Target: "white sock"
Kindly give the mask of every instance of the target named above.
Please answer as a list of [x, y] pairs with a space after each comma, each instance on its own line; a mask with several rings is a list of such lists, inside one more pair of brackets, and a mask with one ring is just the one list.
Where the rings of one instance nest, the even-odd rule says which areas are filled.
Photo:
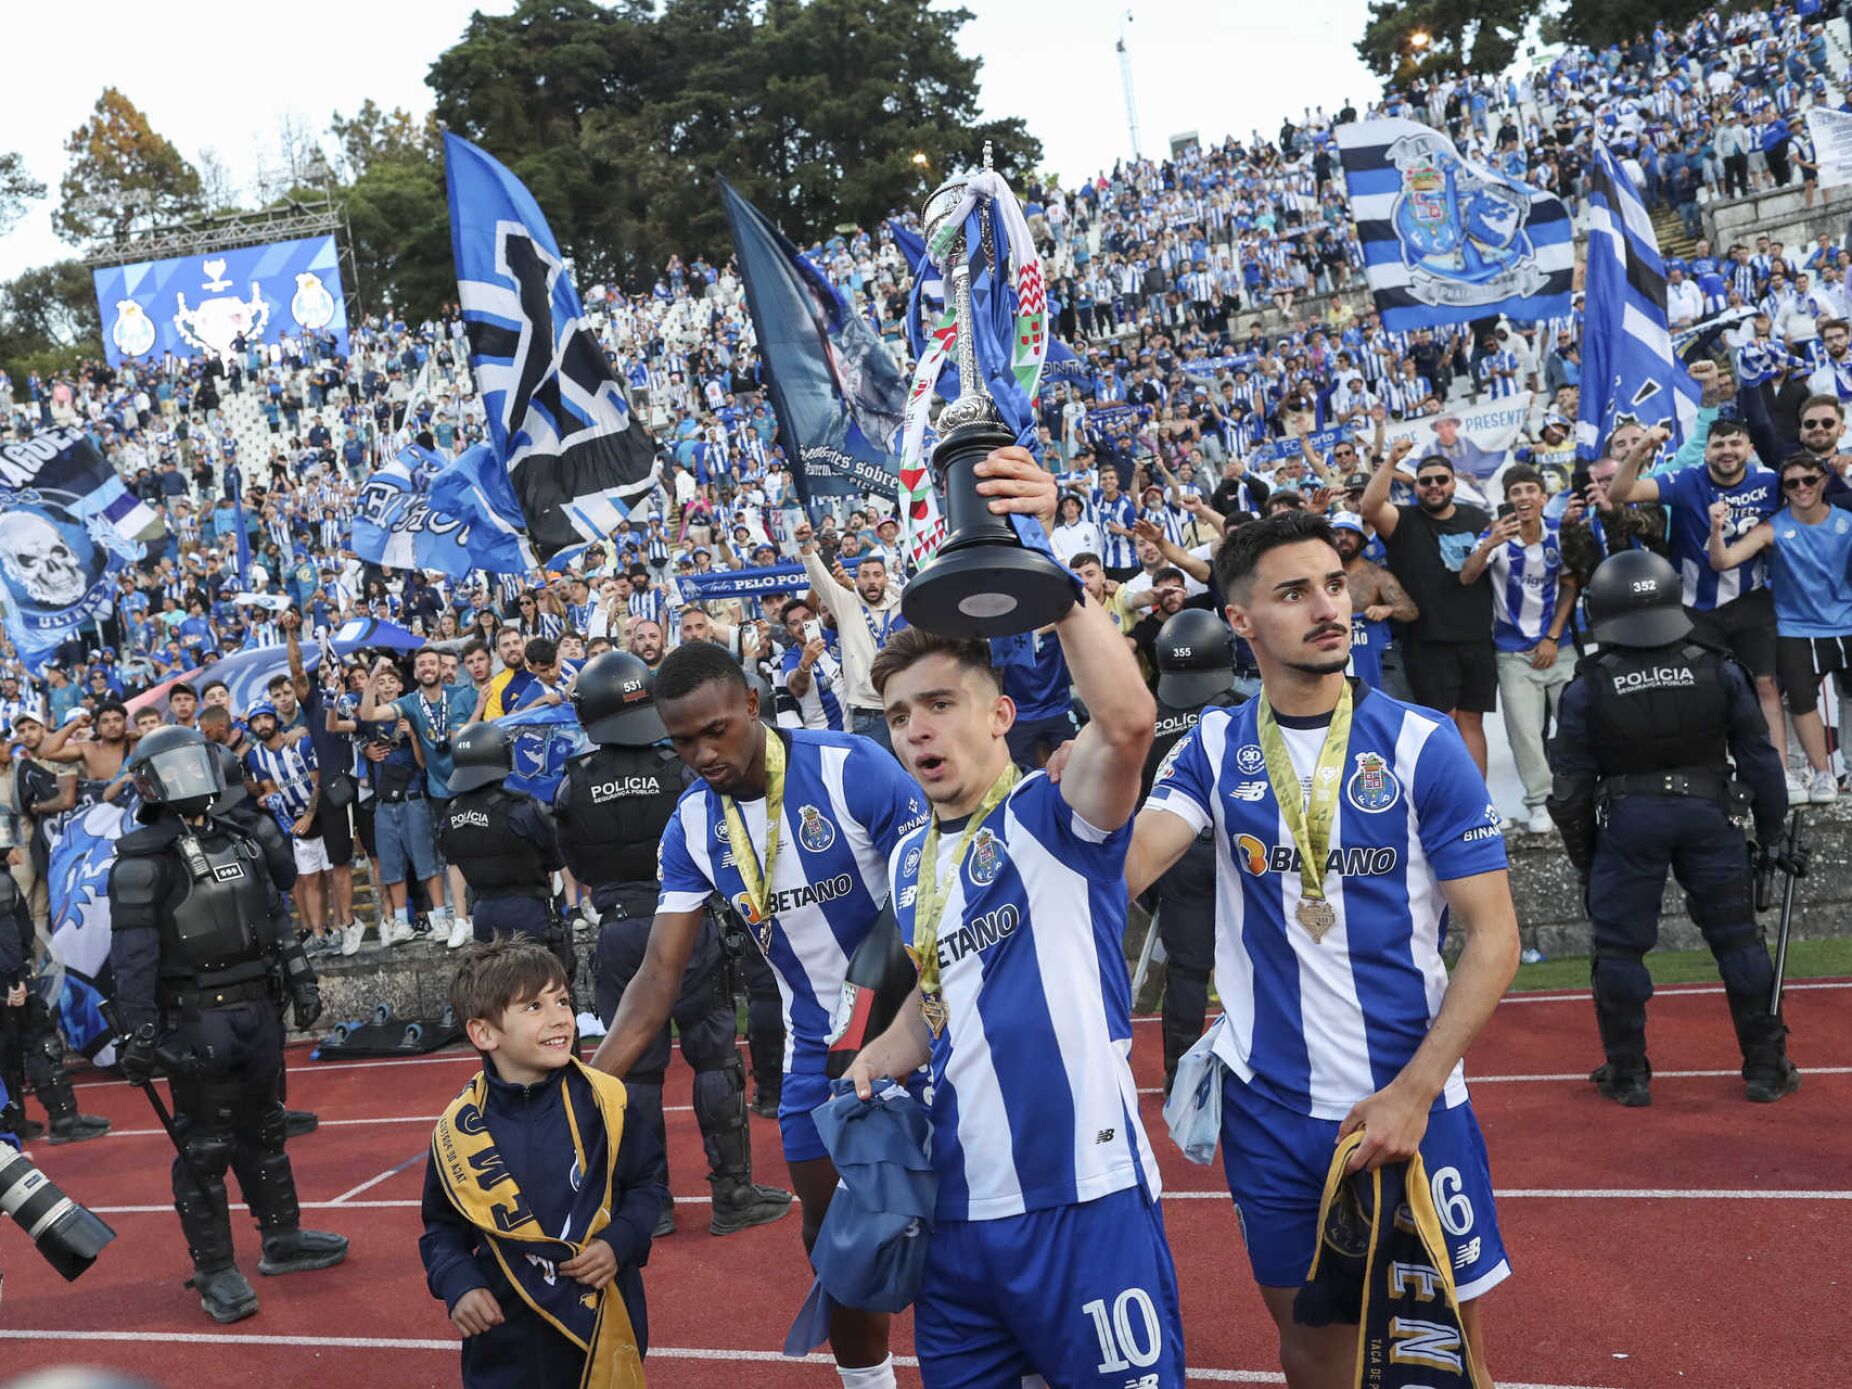
[[893, 1368], [893, 1362], [891, 1354], [876, 1366], [849, 1368], [838, 1365], [837, 1371], [845, 1389], [896, 1389], [896, 1381]]
[[447, 933], [451, 919], [451, 911], [446, 905], [432, 909], [431, 916], [433, 930]]
[[409, 909], [401, 908], [395, 911], [395, 917], [396, 927], [401, 930], [410, 928], [410, 918]]

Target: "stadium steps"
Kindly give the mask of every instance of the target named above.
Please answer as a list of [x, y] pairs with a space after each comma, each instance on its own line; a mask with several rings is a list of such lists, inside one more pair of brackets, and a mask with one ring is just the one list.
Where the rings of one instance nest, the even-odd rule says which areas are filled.
[[1662, 258], [1667, 261], [1675, 258], [1689, 260], [1695, 250], [1695, 239], [1685, 233], [1681, 219], [1675, 210], [1669, 207], [1662, 206], [1652, 209], [1651, 217]]

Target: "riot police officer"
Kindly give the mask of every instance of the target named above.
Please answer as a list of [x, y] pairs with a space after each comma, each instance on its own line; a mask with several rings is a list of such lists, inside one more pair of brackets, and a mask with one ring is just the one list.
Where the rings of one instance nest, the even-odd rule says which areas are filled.
[[[607, 1025], [644, 959], [658, 895], [657, 847], [684, 788], [683, 765], [668, 743], [651, 695], [652, 673], [637, 656], [616, 650], [596, 657], [581, 670], [571, 699], [593, 748], [569, 762], [553, 803], [566, 862], [602, 915], [593, 968], [596, 1009]], [[791, 1193], [753, 1183], [742, 1064], [736, 1044], [737, 1027], [730, 970], [711, 914], [690, 957], [672, 1017], [679, 1031], [683, 1055], [695, 1072], [693, 1106], [706, 1151], [712, 1195], [711, 1234], [724, 1235], [781, 1218], [790, 1207]], [[626, 1077], [632, 1121], [647, 1124], [663, 1140], [661, 1089], [671, 1051], [668, 1025]], [[673, 1231], [672, 1206], [665, 1207], [656, 1234]]]
[[[1215, 946], [1216, 854], [1213, 829], [1207, 828], [1150, 891], [1166, 959], [1162, 1020], [1166, 1095], [1170, 1089], [1180, 1057], [1200, 1038], [1205, 1024]], [[1235, 646], [1232, 631], [1216, 613], [1186, 607], [1170, 617], [1159, 631], [1154, 646], [1158, 705], [1155, 735], [1144, 773], [1144, 792], [1148, 793], [1167, 755], [1198, 722], [1203, 708], [1244, 702], [1235, 689]]]
[[[11, 1122], [0, 1111], [0, 1129], [10, 1129], [23, 1138], [44, 1130], [26, 1120], [23, 1101], [28, 1082], [50, 1118], [49, 1144], [59, 1145], [102, 1137], [111, 1127], [108, 1119], [79, 1112], [73, 1087], [64, 1069], [62, 1049], [49, 1005], [33, 975], [35, 933], [26, 901], [4, 864], [0, 862], [0, 932], [12, 937], [8, 944], [17, 948], [18, 964], [0, 968], [0, 1078], [4, 1078], [15, 1115]], [[5, 997], [24, 995], [20, 1004], [8, 1008]]]
[[1643, 956], [1656, 942], [1659, 910], [1668, 866], [1687, 895], [1687, 910], [1716, 958], [1742, 1054], [1747, 1097], [1769, 1103], [1799, 1088], [1798, 1072], [1785, 1055], [1785, 1027], [1769, 1011], [1773, 968], [1754, 915], [1751, 864], [1742, 832], [1731, 822], [1731, 763], [1748, 792], [1758, 840], [1771, 863], [1787, 805], [1782, 760], [1773, 747], [1751, 681], [1727, 654], [1694, 641], [1673, 566], [1647, 550], [1612, 555], [1596, 569], [1585, 597], [1598, 652], [1584, 659], [1561, 701], [1558, 732], [1549, 749], [1555, 782], [1548, 809], [1563, 834], [1569, 858], [1584, 878], [1593, 938], [1593, 994], [1606, 1063], [1593, 1074], [1601, 1094], [1629, 1108], [1651, 1104], [1644, 1012], [1653, 987]]
[[[203, 730], [220, 765], [226, 789], [213, 801], [212, 814], [237, 826], [259, 843], [272, 885], [271, 901], [273, 913], [284, 914], [286, 896], [294, 886], [297, 875], [294, 852], [275, 819], [261, 809], [246, 789], [244, 764], [231, 746], [215, 740], [209, 729]], [[287, 1109], [287, 1065], [280, 1065], [278, 1083], [278, 1099], [286, 1104], [286, 1137], [297, 1138], [315, 1130], [320, 1120], [313, 1111]]]
[[439, 825], [439, 842], [445, 861], [459, 868], [475, 899], [471, 912], [475, 940], [484, 943], [498, 934], [528, 933], [541, 941], [559, 957], [570, 981], [576, 973], [576, 958], [569, 926], [557, 920], [552, 908], [551, 878], [563, 865], [554, 828], [540, 802], [503, 784], [513, 770], [513, 743], [507, 731], [495, 723], [470, 724], [452, 739], [454, 774], [448, 779], [452, 795]]
[[173, 1191], [203, 1307], [217, 1322], [235, 1322], [257, 1311], [257, 1298], [235, 1264], [224, 1175], [230, 1166], [262, 1234], [261, 1274], [276, 1275], [329, 1267], [345, 1259], [348, 1241], [343, 1236], [302, 1229], [292, 1168], [285, 1150], [285, 1114], [277, 1089], [284, 1033], [276, 1001], [279, 987], [290, 996], [298, 1028], [312, 1026], [322, 1008], [313, 970], [273, 908], [265, 851], [248, 835], [208, 811], [225, 788], [220, 762], [196, 729], [166, 726], [142, 738], [128, 764], [145, 827], [122, 836], [109, 880], [116, 1013], [127, 1038], [119, 1049], [122, 1069], [133, 1080], [146, 1080], [160, 1063], [171, 1070], [176, 1137], [181, 1149], [172, 1170]]

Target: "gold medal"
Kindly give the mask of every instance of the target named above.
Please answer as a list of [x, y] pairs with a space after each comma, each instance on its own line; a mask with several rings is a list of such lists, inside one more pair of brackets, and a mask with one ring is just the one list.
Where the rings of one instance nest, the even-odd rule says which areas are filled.
[[936, 1040], [941, 1036], [949, 1020], [949, 1011], [942, 995], [936, 994], [922, 995], [921, 1012], [932, 1037]]
[[1345, 759], [1352, 722], [1353, 696], [1348, 680], [1343, 684], [1318, 756], [1309, 794], [1304, 791], [1266, 695], [1259, 697], [1256, 727], [1274, 795], [1298, 852], [1301, 899], [1295, 911], [1296, 920], [1318, 944], [1336, 922], [1336, 908], [1325, 898], [1323, 883], [1338, 806], [1340, 774]]
[[1311, 935], [1315, 944], [1321, 944], [1324, 936], [1336, 922], [1335, 908], [1327, 900], [1302, 897], [1296, 909], [1296, 919]]
[[750, 917], [763, 953], [768, 957], [773, 933], [772, 893], [771, 886], [774, 864], [779, 848], [787, 752], [782, 739], [769, 729], [766, 733], [766, 851], [762, 869], [753, 848], [741, 811], [731, 796], [721, 796], [723, 820], [734, 863], [741, 876], [749, 911], [740, 914]]
[[[919, 966], [923, 1016], [934, 1039], [941, 1035], [949, 1019], [949, 1009], [943, 997], [938, 964], [937, 941], [939, 919], [948, 893], [941, 886], [938, 875], [939, 825], [936, 815], [929, 826], [921, 851], [914, 906], [913, 944], [909, 951]], [[1013, 762], [1007, 764], [969, 817], [952, 857], [954, 881], [977, 834], [992, 812], [1005, 800], [1018, 779], [1019, 771]]]

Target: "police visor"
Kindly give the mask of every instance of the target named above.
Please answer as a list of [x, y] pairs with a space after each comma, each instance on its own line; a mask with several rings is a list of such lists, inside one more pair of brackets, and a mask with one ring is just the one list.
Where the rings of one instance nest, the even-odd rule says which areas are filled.
[[154, 754], [143, 763], [137, 777], [144, 798], [166, 804], [198, 798], [214, 798], [226, 789], [213, 748], [203, 742], [169, 749]]

